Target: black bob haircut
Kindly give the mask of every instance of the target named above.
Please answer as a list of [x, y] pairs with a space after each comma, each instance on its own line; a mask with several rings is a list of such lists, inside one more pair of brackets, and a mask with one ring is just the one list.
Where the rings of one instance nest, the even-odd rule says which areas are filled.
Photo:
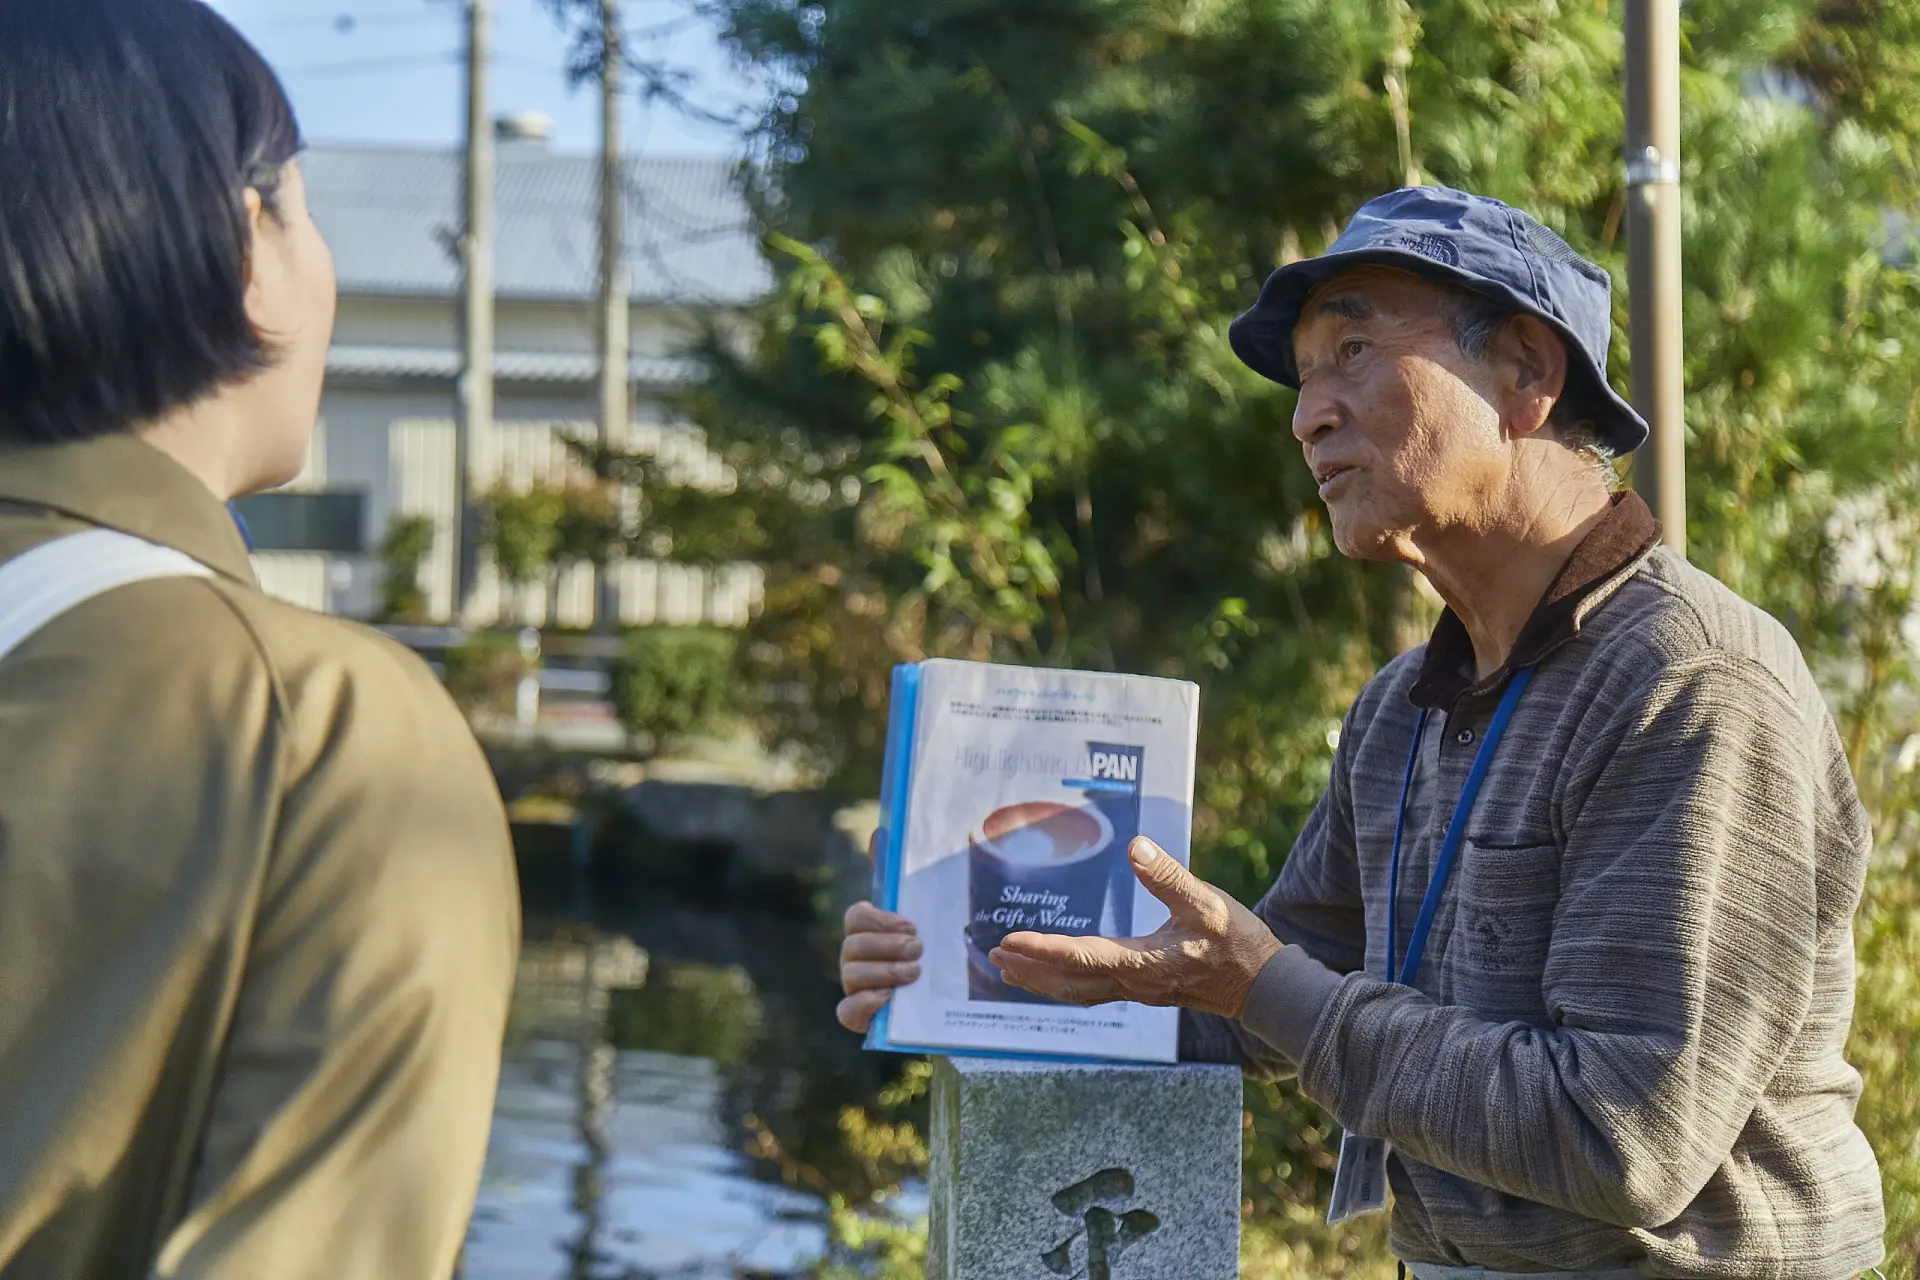
[[270, 211], [281, 171], [303, 146], [291, 105], [275, 74], [241, 35], [200, 0], [0, 0], [0, 439], [23, 442], [75, 440], [133, 429], [267, 367], [276, 353], [249, 321], [244, 304], [249, 235], [244, 192], [256, 189]]

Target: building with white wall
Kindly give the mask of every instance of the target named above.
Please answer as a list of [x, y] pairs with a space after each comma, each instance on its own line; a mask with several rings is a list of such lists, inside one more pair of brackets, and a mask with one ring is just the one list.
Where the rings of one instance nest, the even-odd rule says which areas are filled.
[[[433, 620], [450, 620], [453, 611], [455, 381], [459, 368], [459, 270], [452, 246], [461, 221], [462, 157], [449, 151], [316, 147], [301, 158], [309, 204], [334, 253], [341, 299], [318, 427], [305, 473], [286, 489], [245, 501], [264, 587], [308, 607], [357, 616], [371, 615], [379, 601], [381, 541], [395, 516], [424, 515], [436, 525], [435, 547], [421, 576]], [[471, 493], [479, 496], [501, 480], [518, 488], [584, 477], [562, 437], [596, 438], [598, 361], [596, 326], [599, 176], [597, 157], [553, 154], [538, 140], [503, 141], [496, 152], [496, 405], [494, 426], [470, 441]], [[732, 478], [695, 429], [674, 420], [661, 398], [698, 370], [683, 352], [704, 321], [735, 316], [768, 289], [770, 279], [730, 164], [722, 160], [629, 160], [626, 242], [631, 282], [632, 418], [625, 443], [672, 458], [687, 475], [724, 490]], [[625, 623], [744, 623], [759, 591], [759, 571], [749, 564], [707, 569], [636, 558], [616, 567], [619, 614]], [[489, 564], [480, 564], [464, 621], [544, 620], [545, 591], [508, 602]], [[583, 566], [560, 583], [558, 624], [582, 626], [593, 616], [592, 572]]]

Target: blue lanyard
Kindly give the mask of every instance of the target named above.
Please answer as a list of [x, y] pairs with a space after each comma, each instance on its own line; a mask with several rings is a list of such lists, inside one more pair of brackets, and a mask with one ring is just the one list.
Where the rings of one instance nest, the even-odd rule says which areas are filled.
[[[1530, 665], [1516, 671], [1486, 731], [1455, 808], [1440, 851], [1397, 979], [1400, 984], [1412, 986], [1443, 891], [1464, 836], [1466, 825], [1498, 745], [1517, 704], [1535, 671]], [[1392, 846], [1386, 944], [1386, 981], [1394, 982], [1394, 954], [1397, 936], [1397, 906], [1400, 857], [1410, 790], [1430, 711], [1421, 710], [1406, 768]]]

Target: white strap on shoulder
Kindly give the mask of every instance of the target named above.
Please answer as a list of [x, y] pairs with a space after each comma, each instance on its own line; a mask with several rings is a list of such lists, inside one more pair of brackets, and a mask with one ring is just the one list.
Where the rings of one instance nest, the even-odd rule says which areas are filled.
[[167, 577], [212, 577], [212, 571], [186, 554], [121, 532], [102, 528], [54, 539], [0, 566], [0, 659], [40, 629], [70, 609], [121, 585]]

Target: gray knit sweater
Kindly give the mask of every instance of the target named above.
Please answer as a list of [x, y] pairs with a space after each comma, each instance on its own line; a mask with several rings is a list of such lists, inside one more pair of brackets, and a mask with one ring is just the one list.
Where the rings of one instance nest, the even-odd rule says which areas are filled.
[[[1240, 1024], [1192, 1014], [1186, 1030], [1190, 1056], [1242, 1058], [1253, 1071], [1288, 1072], [1346, 1128], [1392, 1142], [1393, 1247], [1405, 1259], [1521, 1271], [1640, 1266], [1652, 1277], [1840, 1280], [1882, 1260], [1883, 1209], [1875, 1155], [1852, 1120], [1862, 1081], [1843, 1057], [1855, 992], [1851, 927], [1869, 855], [1869, 829], [1831, 719], [1797, 646], [1775, 621], [1669, 551], [1635, 553], [1580, 600], [1569, 627], [1544, 653], [1488, 773], [1413, 988], [1382, 980], [1390, 853], [1425, 652], [1404, 654], [1371, 681], [1346, 718], [1329, 787], [1259, 911], [1287, 946], [1259, 977]], [[1455, 802], [1505, 681], [1502, 674], [1431, 714], [1413, 785], [1397, 895], [1401, 956]]]

